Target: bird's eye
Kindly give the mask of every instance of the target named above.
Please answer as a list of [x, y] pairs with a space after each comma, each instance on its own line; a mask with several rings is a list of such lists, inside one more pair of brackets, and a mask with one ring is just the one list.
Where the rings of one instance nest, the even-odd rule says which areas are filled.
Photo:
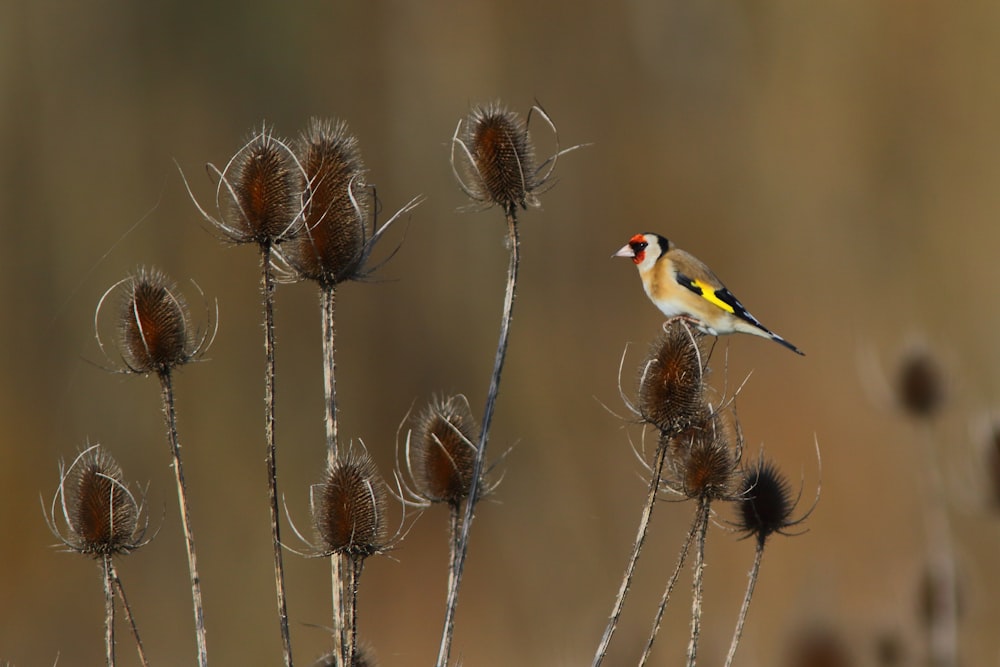
[[648, 242], [644, 241], [637, 241], [639, 242], [634, 242], [630, 244], [631, 248], [632, 248], [634, 253], [637, 255], [648, 247]]

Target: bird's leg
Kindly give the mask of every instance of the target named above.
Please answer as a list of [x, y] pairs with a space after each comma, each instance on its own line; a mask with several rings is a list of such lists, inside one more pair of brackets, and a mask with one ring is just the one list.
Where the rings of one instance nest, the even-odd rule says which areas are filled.
[[662, 325], [664, 331], [666, 332], [669, 325], [676, 321], [684, 322], [687, 326], [692, 326], [701, 332], [709, 335], [718, 336], [717, 332], [703, 323], [703, 322], [696, 318], [685, 314], [681, 314], [668, 318]]

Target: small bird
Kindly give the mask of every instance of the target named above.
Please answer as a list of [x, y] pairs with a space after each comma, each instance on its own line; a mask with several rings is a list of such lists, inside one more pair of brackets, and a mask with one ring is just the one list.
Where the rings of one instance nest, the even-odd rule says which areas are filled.
[[719, 335], [740, 332], [771, 339], [800, 355], [805, 355], [798, 348], [764, 326], [747, 310], [704, 263], [689, 253], [678, 248], [666, 238], [652, 232], [634, 235], [625, 246], [612, 256], [631, 258], [637, 267], [646, 293], [650, 299], [668, 318], [683, 317], [694, 322], [698, 328], [711, 335]]

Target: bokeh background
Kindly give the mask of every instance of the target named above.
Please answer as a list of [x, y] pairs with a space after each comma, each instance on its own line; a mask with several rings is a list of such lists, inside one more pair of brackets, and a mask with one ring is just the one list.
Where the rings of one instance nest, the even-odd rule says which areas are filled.
[[[280, 135], [295, 136], [313, 115], [343, 118], [356, 134], [386, 213], [420, 193], [427, 198], [384, 246], [402, 245], [374, 282], [341, 289], [337, 341], [342, 434], [363, 440], [389, 476], [400, 422], [436, 392], [464, 392], [480, 413], [493, 360], [507, 257], [500, 211], [469, 213], [448, 168], [448, 139], [471, 105], [499, 99], [524, 113], [537, 98], [557, 124], [561, 145], [592, 144], [559, 160], [558, 182], [522, 220], [523, 263], [510, 349], [491, 442], [495, 455], [513, 444], [495, 500], [479, 509], [458, 617], [455, 653], [465, 665], [588, 665], [605, 623], [634, 534], [645, 485], [633, 454], [618, 385], [622, 354], [624, 390], [662, 318], [643, 296], [632, 265], [608, 257], [637, 231], [660, 231], [708, 262], [758, 317], [806, 351], [804, 359], [759, 338], [739, 337], [719, 348], [715, 378], [733, 386], [752, 373], [737, 403], [750, 456], [763, 445], [811, 503], [821, 476], [822, 497], [805, 534], [769, 544], [737, 665], [797, 665], [795, 646], [821, 636], [851, 665], [921, 664], [926, 634], [920, 615], [921, 583], [929, 548], [923, 517], [929, 491], [920, 428], [878, 390], [914, 345], [933, 353], [948, 380], [947, 403], [929, 429], [947, 485], [960, 587], [962, 665], [998, 664], [1000, 521], [983, 461], [984, 434], [1000, 389], [997, 294], [1000, 196], [1000, 5], [994, 2], [635, 0], [624, 2], [160, 2], [9, 0], [0, 9], [0, 270], [4, 304], [0, 340], [0, 533], [0, 660], [15, 665], [95, 665], [103, 661], [101, 588], [94, 563], [54, 549], [39, 506], [56, 488], [59, 459], [70, 460], [88, 442], [102, 442], [147, 492], [157, 539], [119, 565], [153, 664], [191, 664], [194, 645], [186, 568], [155, 380], [109, 374], [93, 337], [93, 309], [105, 289], [140, 265], [156, 265], [180, 281], [199, 316], [202, 300], [190, 279], [219, 304], [219, 335], [204, 361], [179, 372], [176, 387], [213, 664], [279, 664], [264, 480], [262, 350], [256, 252], [224, 246], [198, 218], [174, 161], [206, 201], [212, 191], [202, 165], [223, 163], [265, 119]], [[362, 581], [359, 630], [384, 665], [431, 665], [440, 635], [446, 568], [444, 511], [422, 515], [390, 557], [370, 560]], [[277, 305], [279, 481], [291, 514], [305, 524], [308, 485], [318, 480], [324, 455], [317, 297], [312, 285], [281, 286]], [[608, 664], [633, 664], [694, 508], [679, 502], [660, 506]], [[713, 526], [708, 543], [703, 663], [722, 663], [741, 599], [754, 545]], [[328, 647], [329, 587], [326, 563], [286, 556], [296, 661], [307, 665]], [[687, 645], [687, 574], [665, 620], [655, 664], [678, 664]], [[540, 153], [552, 152], [555, 141], [541, 123], [532, 128]], [[127, 633], [120, 628], [120, 663], [135, 664]]]

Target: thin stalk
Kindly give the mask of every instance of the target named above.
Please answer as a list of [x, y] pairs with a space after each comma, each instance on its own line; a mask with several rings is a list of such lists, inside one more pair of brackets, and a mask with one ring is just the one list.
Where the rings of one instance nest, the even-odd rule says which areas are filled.
[[724, 667], [731, 667], [736, 651], [740, 641], [749, 606], [759, 574], [765, 543], [765, 539], [758, 539], [756, 545], [754, 561], [748, 576], [748, 584], [744, 599], [740, 610], [738, 619], [734, 634]]
[[108, 667], [114, 667], [115, 663], [115, 648], [114, 625], [115, 619], [113, 579], [111, 571], [111, 555], [105, 555], [102, 560], [102, 576], [105, 595], [105, 628], [106, 662]]
[[933, 603], [929, 632], [930, 652], [930, 664], [934, 667], [953, 667], [957, 664], [958, 642], [957, 577], [950, 516], [948, 511], [946, 490], [931, 425], [927, 423], [921, 425], [920, 434], [927, 463], [922, 467], [927, 471], [930, 493], [926, 494], [927, 506], [924, 511], [929, 563], [929, 584]]
[[[324, 417], [326, 432], [327, 454], [327, 467], [332, 470], [336, 464], [338, 455], [338, 428], [336, 402], [335, 359], [335, 286], [321, 287], [320, 305], [325, 404]], [[347, 661], [346, 650], [348, 645], [347, 628], [345, 621], [345, 603], [343, 597], [344, 585], [342, 573], [344, 568], [343, 558], [336, 554], [331, 557], [332, 604], [336, 643], [335, 652], [343, 661]]]
[[465, 514], [460, 537], [457, 543], [449, 583], [443, 632], [436, 667], [446, 667], [449, 659], [459, 590], [468, 551], [469, 537], [486, 457], [486, 449], [508, 343], [519, 264], [519, 239], [515, 204], [508, 204], [505, 209], [510, 256], [504, 305], [498, 344], [483, 416], [470, 489], [465, 508]]
[[338, 428], [336, 398], [335, 361], [335, 314], [336, 286], [321, 288], [321, 313], [322, 347], [325, 397], [325, 421], [326, 431], [328, 466], [332, 469], [336, 462], [338, 451]]
[[698, 530], [700, 518], [697, 511], [681, 548], [676, 565], [667, 584], [656, 614], [648, 642], [638, 664], [642, 667], [648, 660], [656, 637], [660, 628], [665, 610], [674, 587], [679, 577], [680, 572], [685, 562], [692, 543]]
[[662, 472], [667, 450], [666, 444], [661, 441], [656, 450], [648, 492], [630, 558], [627, 564], [617, 596], [608, 622], [592, 663], [593, 667], [599, 667], [605, 658], [611, 639], [617, 627], [626, 597], [629, 591], [639, 555], [644, 543], [662, 476]]
[[273, 309], [274, 295], [274, 281], [271, 269], [271, 245], [265, 242], [261, 246], [262, 291], [265, 325], [265, 354], [266, 358], [265, 379], [265, 426], [267, 478], [268, 486], [277, 602], [285, 665], [291, 667], [292, 663], [292, 656], [285, 591], [283, 556], [280, 537], [276, 463], [275, 420], [275, 382], [274, 321]]
[[691, 632], [688, 651], [688, 667], [694, 667], [696, 663], [697, 646], [700, 635], [703, 595], [703, 580], [705, 560], [704, 558], [706, 538], [710, 515], [710, 499], [701, 496], [698, 501], [698, 506], [696, 517], [698, 528], [695, 540], [695, 556], [692, 592], [692, 609]]
[[113, 562], [110, 562], [111, 573], [115, 589], [121, 602], [130, 631], [135, 641], [139, 659], [144, 667], [150, 667], [145, 654], [143, 645], [138, 632], [131, 609], [126, 597], [125, 592], [116, 568]]
[[165, 417], [167, 432], [173, 460], [179, 507], [183, 526], [190, 575], [198, 657], [198, 664], [202, 667], [207, 667], [207, 649], [202, 596], [198, 571], [194, 537], [189, 512], [186, 487], [180, 452], [180, 445], [176, 425], [175, 404], [170, 372], [161, 372], [159, 376], [161, 385], [161, 400]]
[[338, 664], [342, 665], [347, 664], [347, 648], [348, 644], [344, 590], [346, 589], [344, 578], [345, 567], [343, 561], [344, 555], [336, 553], [330, 556], [331, 568], [333, 624], [335, 645], [334, 654], [338, 659]]
[[349, 604], [349, 628], [350, 626], [349, 642], [345, 664], [350, 667], [354, 665], [354, 658], [357, 645], [357, 599], [360, 577], [363, 569], [364, 561], [364, 557], [352, 557], [349, 570], [351, 574]]

